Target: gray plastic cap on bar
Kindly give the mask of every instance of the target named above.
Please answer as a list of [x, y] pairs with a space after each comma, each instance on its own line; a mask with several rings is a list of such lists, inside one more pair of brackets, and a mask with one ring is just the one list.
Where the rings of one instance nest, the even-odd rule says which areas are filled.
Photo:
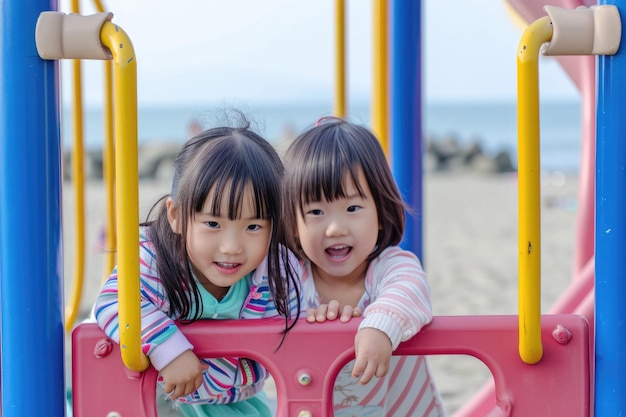
[[35, 35], [37, 49], [40, 57], [47, 60], [62, 59], [83, 59], [106, 60], [112, 59], [111, 51], [101, 43], [100, 36], [101, 29], [105, 22], [111, 21], [113, 13], [98, 13], [91, 15], [67, 14], [60, 12], [42, 12], [37, 21]]
[[619, 48], [621, 36], [621, 22], [618, 8], [612, 5], [586, 7], [582, 6], [575, 9], [568, 9], [552, 6], [543, 6], [553, 25], [553, 33], [551, 41], [546, 44], [542, 53], [546, 55], [614, 55]]

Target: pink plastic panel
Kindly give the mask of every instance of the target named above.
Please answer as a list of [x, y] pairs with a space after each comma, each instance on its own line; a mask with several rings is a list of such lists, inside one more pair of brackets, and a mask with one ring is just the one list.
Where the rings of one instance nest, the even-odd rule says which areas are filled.
[[[395, 353], [400, 355], [419, 354], [467, 354], [482, 360], [494, 375], [496, 390], [491, 416], [533, 416], [578, 417], [589, 416], [589, 333], [587, 321], [583, 317], [575, 315], [542, 315], [543, 360], [535, 365], [527, 365], [518, 358], [518, 316], [440, 316], [411, 340], [401, 344]], [[296, 416], [303, 411], [309, 411], [312, 417], [328, 417], [333, 416], [331, 399], [333, 382], [341, 367], [354, 356], [353, 342], [359, 319], [346, 324], [334, 322], [311, 324], [301, 320], [289, 334], [281, 347], [277, 350], [283, 323], [280, 319], [259, 320], [203, 321], [180, 327], [194, 345], [196, 354], [206, 357], [243, 356], [258, 360], [267, 366], [276, 383], [279, 417]], [[113, 410], [125, 417], [156, 416], [155, 395], [156, 371], [152, 368], [140, 375], [129, 376], [120, 358], [119, 346], [114, 343], [109, 354], [98, 358], [93, 351], [106, 337], [96, 324], [81, 324], [73, 332], [73, 388], [74, 416], [79, 417], [104, 417]], [[558, 325], [568, 329], [572, 336], [568, 343], [561, 344], [551, 335]], [[309, 378], [306, 385], [299, 382], [304, 375]]]

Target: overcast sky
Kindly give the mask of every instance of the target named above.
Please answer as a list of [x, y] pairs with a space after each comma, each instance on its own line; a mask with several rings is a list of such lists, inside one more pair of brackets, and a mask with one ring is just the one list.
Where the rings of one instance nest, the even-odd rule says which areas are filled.
[[[333, 101], [333, 0], [180, 0], [175, 2], [162, 0], [103, 0], [103, 5], [114, 13], [113, 21], [127, 33], [133, 43], [138, 63], [138, 99], [140, 104], [193, 104], [228, 100], [260, 102]], [[523, 29], [515, 21], [502, 0], [424, 0], [422, 17], [423, 49], [423, 86], [426, 101], [465, 101], [503, 99], [514, 100], [516, 95], [516, 51]], [[367, 0], [346, 1], [348, 54], [347, 61], [349, 100], [369, 99], [371, 86], [372, 2]], [[568, 99], [578, 97], [578, 92], [553, 58], [542, 57], [540, 70], [541, 98]], [[84, 65], [85, 102], [101, 103], [101, 62], [89, 62]], [[69, 12], [69, 0], [60, 0], [60, 11]], [[93, 14], [93, 7], [82, 6], [81, 14]], [[69, 62], [63, 62], [65, 80], [70, 72]]]

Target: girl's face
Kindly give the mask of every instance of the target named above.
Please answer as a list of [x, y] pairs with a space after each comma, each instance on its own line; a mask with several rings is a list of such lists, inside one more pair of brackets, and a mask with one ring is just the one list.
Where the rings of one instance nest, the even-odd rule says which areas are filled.
[[[220, 215], [210, 212], [215, 192], [211, 191], [208, 195], [201, 212], [196, 213], [188, 225], [186, 238], [188, 254], [195, 273], [200, 283], [214, 296], [219, 300], [228, 293], [228, 288], [257, 268], [267, 254], [271, 233], [271, 220], [257, 219], [251, 187], [246, 187], [240, 218], [233, 220], [228, 219], [228, 193], [224, 194], [220, 209]], [[170, 224], [175, 232], [180, 233], [176, 209], [168, 199], [168, 215], [170, 219]]]
[[305, 254], [314, 265], [314, 270], [317, 275], [323, 274], [330, 279], [347, 279], [364, 278], [368, 263], [366, 259], [373, 251], [377, 241], [379, 229], [377, 209], [364, 175], [360, 168], [357, 179], [365, 197], [360, 196], [358, 190], [349, 178], [345, 178], [345, 189], [347, 198], [342, 198], [329, 202], [325, 200], [304, 204], [303, 209], [304, 217], [298, 210], [297, 227], [297, 232], [300, 243]]

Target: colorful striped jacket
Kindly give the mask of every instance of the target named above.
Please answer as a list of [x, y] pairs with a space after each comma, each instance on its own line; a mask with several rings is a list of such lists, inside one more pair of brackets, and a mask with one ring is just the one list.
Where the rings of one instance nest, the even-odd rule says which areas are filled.
[[[142, 349], [156, 369], [160, 370], [185, 351], [193, 348], [174, 322], [178, 318], [169, 316], [169, 302], [157, 273], [156, 256], [153, 244], [146, 238], [145, 229], [142, 228], [139, 241], [140, 251], [141, 330]], [[188, 396], [180, 399], [181, 402], [192, 403], [223, 404], [241, 401], [250, 398], [262, 390], [268, 371], [255, 361], [243, 358], [232, 357], [225, 358], [201, 359], [210, 366], [205, 372], [203, 385], [195, 392]], [[250, 289], [240, 313], [240, 318], [245, 319], [269, 318], [278, 316], [270, 291], [268, 283], [266, 259], [258, 268], [245, 278], [249, 280]], [[118, 300], [118, 277], [116, 268], [105, 283], [96, 301], [94, 312], [98, 324], [110, 338], [119, 343]], [[293, 318], [297, 312], [297, 298], [295, 289], [291, 287], [290, 298], [290, 307]], [[297, 260], [290, 254], [291, 265], [297, 265]]]

